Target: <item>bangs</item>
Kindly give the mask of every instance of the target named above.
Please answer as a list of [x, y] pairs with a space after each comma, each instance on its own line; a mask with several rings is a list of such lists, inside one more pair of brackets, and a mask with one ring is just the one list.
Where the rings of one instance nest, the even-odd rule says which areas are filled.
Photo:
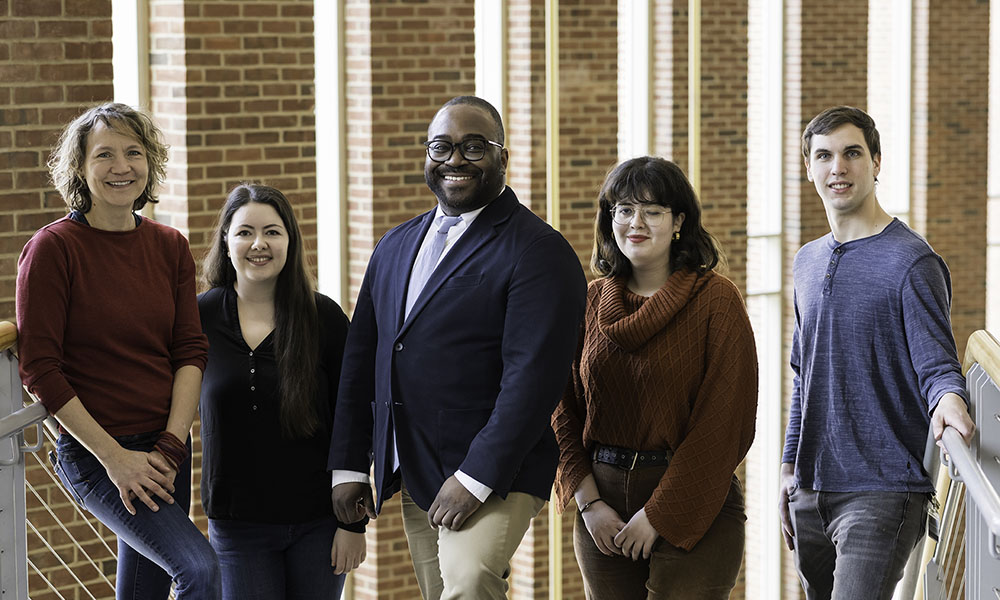
[[606, 202], [608, 207], [618, 204], [653, 204], [671, 208], [671, 204], [668, 200], [669, 183], [658, 177], [656, 172], [637, 164], [621, 170], [617, 177], [612, 177], [605, 189], [602, 200]]

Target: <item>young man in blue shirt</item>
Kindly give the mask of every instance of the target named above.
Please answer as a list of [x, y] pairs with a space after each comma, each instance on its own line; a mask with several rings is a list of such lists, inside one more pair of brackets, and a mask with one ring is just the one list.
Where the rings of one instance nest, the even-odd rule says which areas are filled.
[[813, 182], [825, 208], [832, 232], [803, 246], [794, 259], [795, 324], [790, 360], [795, 376], [782, 463], [779, 505], [785, 542], [795, 553], [797, 570], [808, 599], [890, 599], [909, 555], [924, 533], [928, 499], [934, 487], [921, 465], [929, 425], [939, 440], [945, 426], [955, 427], [968, 441], [976, 428], [968, 415], [966, 391], [949, 319], [951, 295], [950, 275], [944, 262], [921, 236], [883, 210], [874, 194], [881, 158], [878, 132], [871, 117], [859, 109], [841, 106], [821, 112], [807, 125], [801, 140], [808, 179]]

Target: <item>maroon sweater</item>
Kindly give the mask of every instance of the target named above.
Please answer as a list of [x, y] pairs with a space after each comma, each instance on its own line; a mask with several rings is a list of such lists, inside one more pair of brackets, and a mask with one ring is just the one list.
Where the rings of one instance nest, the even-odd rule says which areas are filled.
[[726, 278], [711, 272], [701, 275], [688, 271], [677, 271], [650, 299], [629, 292], [623, 278], [603, 278], [590, 283], [580, 353], [574, 364], [571, 385], [554, 414], [553, 424], [562, 454], [555, 486], [560, 506], [565, 510], [583, 479], [591, 472], [590, 452], [596, 443], [645, 451], [671, 449], [674, 454], [661, 481], [644, 506], [651, 525], [671, 544], [689, 551], [699, 541], [717, 517], [729, 490], [732, 475], [752, 444], [757, 401], [757, 360], [750, 322], [738, 289]]
[[108, 433], [115, 436], [164, 430], [169, 412], [174, 372], [182, 366], [193, 365], [205, 369], [208, 343], [201, 329], [195, 293], [195, 269], [187, 241], [177, 230], [144, 218], [134, 230], [119, 232], [99, 230], [65, 217], [40, 229], [24, 247], [18, 265], [16, 307], [19, 336], [20, 371], [23, 382], [53, 414], [76, 395], [94, 418]]

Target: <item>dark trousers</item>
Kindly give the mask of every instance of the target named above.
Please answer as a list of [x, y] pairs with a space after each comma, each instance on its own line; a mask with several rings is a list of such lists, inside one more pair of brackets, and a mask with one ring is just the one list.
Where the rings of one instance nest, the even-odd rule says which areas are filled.
[[[661, 538], [649, 559], [636, 561], [622, 556], [606, 556], [600, 552], [586, 528], [582, 516], [578, 514], [574, 529], [574, 543], [577, 559], [582, 571], [588, 600], [666, 600], [727, 600], [737, 578], [742, 561], [745, 539], [745, 514], [742, 488], [735, 476], [721, 512], [706, 534], [690, 552], [674, 547]], [[594, 462], [593, 472], [601, 497], [627, 522], [647, 501], [666, 470], [665, 466], [644, 467], [629, 471], [608, 464]]]
[[861, 492], [820, 492], [809, 489], [795, 489], [789, 498], [789, 510], [795, 535], [795, 557], [797, 570], [808, 600], [891, 600], [896, 585], [902, 576], [909, 555], [923, 536], [925, 530], [928, 498], [925, 493]]

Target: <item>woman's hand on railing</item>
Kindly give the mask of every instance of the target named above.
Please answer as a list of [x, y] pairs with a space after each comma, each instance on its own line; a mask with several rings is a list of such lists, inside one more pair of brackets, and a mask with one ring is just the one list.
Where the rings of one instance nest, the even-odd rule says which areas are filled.
[[151, 453], [127, 450], [122, 448], [104, 463], [110, 479], [119, 490], [122, 502], [131, 515], [136, 515], [136, 510], [131, 500], [136, 497], [154, 512], [160, 509], [150, 494], [157, 496], [169, 504], [174, 502], [171, 494], [174, 490], [173, 479], [159, 469], [165, 465], [157, 465], [157, 458], [163, 463], [167, 462], [161, 457], [153, 457]]
[[953, 427], [962, 437], [967, 445], [969, 445], [976, 430], [975, 424], [970, 417], [965, 401], [955, 393], [945, 393], [939, 401], [932, 416], [931, 425], [935, 440], [938, 446], [943, 449], [942, 437], [945, 427]]

